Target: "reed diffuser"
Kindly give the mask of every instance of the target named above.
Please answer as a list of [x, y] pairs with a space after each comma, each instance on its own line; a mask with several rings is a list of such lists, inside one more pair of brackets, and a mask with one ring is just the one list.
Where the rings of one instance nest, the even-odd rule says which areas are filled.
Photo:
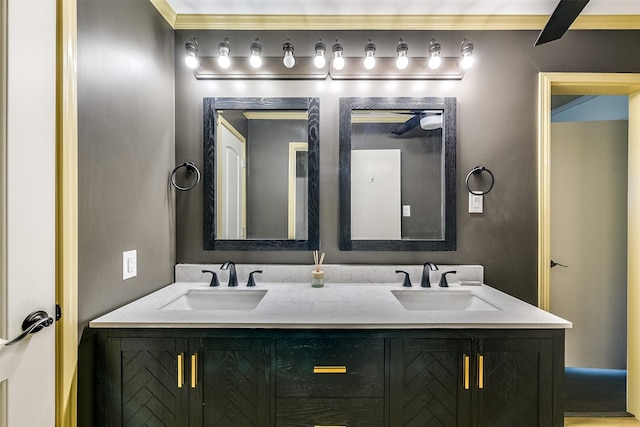
[[319, 250], [315, 250], [313, 253], [315, 268], [312, 272], [311, 277], [311, 283], [312, 287], [319, 288], [324, 286], [324, 272], [321, 268], [325, 257], [325, 253], [319, 254]]

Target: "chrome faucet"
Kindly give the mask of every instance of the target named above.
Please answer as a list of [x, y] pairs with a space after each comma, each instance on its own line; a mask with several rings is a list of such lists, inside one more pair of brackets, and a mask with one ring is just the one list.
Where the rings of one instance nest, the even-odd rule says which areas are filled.
[[236, 287], [238, 286], [238, 282], [236, 270], [235, 263], [231, 261], [226, 261], [228, 262], [223, 263], [220, 268], [223, 270], [225, 270], [229, 269], [229, 275], [228, 286], [231, 287]]
[[421, 281], [421, 287], [430, 287], [430, 271], [434, 271], [438, 270], [438, 266], [435, 264], [431, 262], [426, 262], [423, 267], [423, 271]]

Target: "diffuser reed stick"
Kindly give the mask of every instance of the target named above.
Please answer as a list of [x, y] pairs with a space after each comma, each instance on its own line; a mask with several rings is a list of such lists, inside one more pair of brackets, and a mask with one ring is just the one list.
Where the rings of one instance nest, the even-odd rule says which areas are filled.
[[312, 279], [311, 281], [312, 287], [324, 287], [324, 273], [321, 269], [324, 259], [325, 253], [320, 254], [318, 250], [314, 250], [313, 253], [315, 269], [312, 273]]
[[325, 254], [324, 252], [320, 255], [318, 250], [314, 250], [313, 253], [315, 267], [315, 271], [319, 272], [324, 260]]

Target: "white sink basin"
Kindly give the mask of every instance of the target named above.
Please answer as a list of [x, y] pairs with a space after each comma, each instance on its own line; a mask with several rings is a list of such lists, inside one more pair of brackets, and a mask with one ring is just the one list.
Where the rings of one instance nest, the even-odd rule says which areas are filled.
[[471, 291], [465, 290], [436, 290], [424, 289], [422, 290], [391, 290], [392, 293], [405, 309], [413, 311], [501, 311], [501, 309], [475, 294]]
[[196, 290], [190, 290], [160, 308], [160, 310], [252, 310], [256, 308], [267, 292], [267, 290], [224, 289], [198, 289]]

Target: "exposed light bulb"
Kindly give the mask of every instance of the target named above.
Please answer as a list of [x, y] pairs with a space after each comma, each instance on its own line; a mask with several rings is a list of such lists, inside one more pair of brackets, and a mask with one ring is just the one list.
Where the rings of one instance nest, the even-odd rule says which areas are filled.
[[461, 53], [462, 57], [460, 63], [460, 67], [465, 70], [470, 69], [474, 64], [474, 60], [473, 53], [474, 45], [465, 37], [462, 42]]
[[226, 69], [230, 68], [231, 62], [228, 53], [224, 53], [226, 54], [221, 54], [218, 58], [218, 64], [221, 68]]
[[289, 69], [294, 67], [295, 63], [295, 59], [293, 55], [293, 45], [287, 38], [287, 42], [284, 43], [283, 48], [284, 53], [283, 62], [284, 66]]
[[325, 67], [326, 63], [326, 59], [324, 55], [324, 52], [320, 53], [322, 54], [317, 54], [314, 58], [314, 66], [319, 69], [321, 69]]
[[315, 51], [316, 55], [315, 55], [313, 63], [316, 68], [321, 69], [325, 67], [326, 63], [325, 53], [326, 51], [326, 45], [322, 42], [321, 38], [315, 45]]
[[185, 57], [185, 63], [188, 68], [193, 69], [197, 68], [199, 64], [199, 62], [197, 56], [192, 52], [187, 52], [186, 56]]
[[441, 45], [437, 42], [435, 38], [431, 38], [429, 46], [429, 52], [428, 67], [433, 70], [437, 69], [441, 66], [442, 60], [440, 56], [441, 50]]
[[250, 46], [250, 56], [249, 60], [251, 67], [256, 69], [260, 68], [262, 64], [262, 60], [261, 55], [262, 47], [257, 37], [254, 42]]
[[197, 57], [198, 50], [197, 45], [198, 45], [197, 41], [194, 36], [190, 41], [185, 44], [186, 53], [185, 60], [185, 64], [188, 68], [193, 69], [197, 68], [199, 64], [198, 55]]
[[429, 68], [434, 70], [437, 69], [441, 66], [442, 60], [440, 56], [433, 56], [429, 58], [428, 62], [428, 66]]
[[365, 69], [370, 70], [374, 68], [376, 63], [375, 54], [376, 48], [375, 44], [371, 42], [371, 38], [369, 41], [365, 46], [365, 53], [366, 55], [364, 61], [364, 65]]
[[370, 70], [374, 68], [376, 63], [375, 57], [373, 52], [368, 52], [364, 60], [364, 67], [368, 70]]
[[341, 44], [341, 42], [340, 44], [336, 38], [336, 43], [332, 46], [332, 51], [334, 55], [332, 63], [334, 69], [337, 70], [341, 70], [343, 69], [345, 65], [345, 61], [343, 57], [343, 48]]
[[407, 68], [409, 62], [408, 53], [408, 45], [404, 42], [402, 38], [400, 38], [397, 48], [397, 54], [398, 56], [396, 62], [396, 66], [399, 70], [403, 70]]
[[229, 56], [230, 50], [230, 45], [228, 40], [229, 39], [225, 37], [223, 42], [219, 44], [219, 49], [218, 64], [222, 69], [227, 69], [231, 66], [231, 61]]
[[462, 58], [460, 64], [461, 68], [466, 70], [471, 68], [474, 64], [474, 59], [472, 55], [470, 54], [464, 54]]

